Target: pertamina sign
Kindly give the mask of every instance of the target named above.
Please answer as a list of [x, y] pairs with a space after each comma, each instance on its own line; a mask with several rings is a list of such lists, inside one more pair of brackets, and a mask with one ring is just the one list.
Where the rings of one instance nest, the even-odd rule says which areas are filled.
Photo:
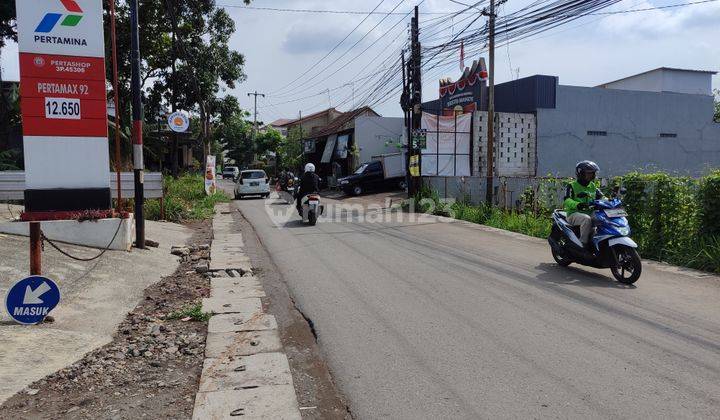
[[103, 0], [16, 0], [21, 82], [20, 86], [26, 174], [26, 211], [69, 211], [89, 209], [108, 209], [110, 204], [107, 113], [103, 25]]

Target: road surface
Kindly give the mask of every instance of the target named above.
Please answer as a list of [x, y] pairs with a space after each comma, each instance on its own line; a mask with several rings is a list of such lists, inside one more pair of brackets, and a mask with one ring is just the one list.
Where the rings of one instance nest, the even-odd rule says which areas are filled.
[[554, 264], [546, 242], [463, 222], [445, 223], [431, 217], [413, 221], [387, 220], [388, 214], [377, 210], [356, 216], [322, 220], [314, 227], [300, 224], [294, 214], [288, 221], [275, 215], [286, 206], [272, 196], [269, 200], [250, 199], [233, 202], [252, 225], [286, 281], [298, 307], [311, 320], [336, 383], [348, 399], [353, 416], [360, 419], [489, 418], [716, 418], [720, 410], [720, 278], [648, 262], [636, 287], [623, 286], [612, 280], [610, 272], [585, 268], [561, 268]]

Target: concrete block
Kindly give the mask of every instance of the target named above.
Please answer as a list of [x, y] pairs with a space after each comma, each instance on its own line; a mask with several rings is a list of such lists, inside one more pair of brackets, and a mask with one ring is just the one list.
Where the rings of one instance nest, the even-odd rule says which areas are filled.
[[237, 391], [199, 392], [196, 397], [193, 415], [193, 420], [217, 420], [224, 419], [233, 420], [239, 417], [243, 419], [301, 420], [301, 416], [293, 386], [289, 385], [277, 385]]
[[265, 331], [258, 331], [215, 333], [209, 333], [206, 340], [205, 356], [208, 358], [225, 358], [233, 356], [242, 356], [261, 353], [274, 352], [282, 351], [282, 346], [278, 332], [275, 330], [269, 330]]
[[[46, 221], [41, 222], [41, 228], [46, 237], [54, 241], [96, 248], [105, 248], [112, 239], [120, 224], [120, 229], [108, 249], [130, 251], [132, 246], [134, 221], [132, 213], [128, 219], [121, 219], [114, 218], [80, 222], [75, 220], [68, 220]], [[0, 224], [0, 233], [24, 236], [29, 236], [29, 222], [7, 222]]]
[[208, 329], [209, 333], [229, 332], [252, 331], [272, 330], [277, 328], [277, 322], [275, 316], [257, 312], [255, 314], [248, 316], [242, 313], [224, 314], [215, 315], [210, 318]]
[[234, 297], [249, 298], [256, 298], [265, 297], [266, 295], [260, 281], [255, 277], [219, 277], [211, 279], [211, 286], [210, 293], [211, 297], [230, 295]]
[[253, 314], [262, 312], [262, 304], [259, 298], [249, 298], [245, 299], [237, 296], [227, 295], [218, 295], [217, 297], [205, 298], [202, 301], [202, 308], [203, 312], [208, 312], [217, 314], [230, 313], [242, 313], [246, 318], [250, 318]]
[[198, 392], [205, 392], [229, 390], [239, 390], [254, 387], [276, 385], [292, 385], [293, 383], [288, 360], [285, 354], [279, 353], [262, 353], [248, 356], [216, 359], [212, 358], [205, 359]]

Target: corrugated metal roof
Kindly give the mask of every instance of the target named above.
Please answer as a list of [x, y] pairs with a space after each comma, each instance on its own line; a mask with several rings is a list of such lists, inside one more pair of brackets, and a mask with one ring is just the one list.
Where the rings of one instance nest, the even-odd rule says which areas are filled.
[[718, 73], [717, 71], [706, 70], [694, 69], [687, 69], [668, 67], [661, 67], [649, 70], [643, 72], [628, 76], [615, 80], [603, 83], [594, 87], [604, 87], [609, 84], [615, 83], [653, 72], [667, 70], [672, 71], [689, 72], [696, 73], [709, 74], [714, 75]]

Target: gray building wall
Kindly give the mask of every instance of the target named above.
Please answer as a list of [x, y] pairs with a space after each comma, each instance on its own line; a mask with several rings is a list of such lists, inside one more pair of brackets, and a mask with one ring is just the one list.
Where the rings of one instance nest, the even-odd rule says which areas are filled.
[[395, 153], [402, 151], [394, 145], [403, 142], [404, 134], [404, 118], [364, 116], [356, 118], [354, 136], [357, 147], [358, 145], [360, 156], [359, 163], [370, 161], [373, 156], [384, 154]]
[[[713, 97], [704, 95], [646, 92], [567, 86], [558, 86], [556, 109], [537, 109], [537, 120], [538, 176], [549, 175], [572, 176], [575, 162], [586, 159], [595, 160], [601, 167], [603, 176], [620, 175], [634, 170], [647, 171], [659, 170], [694, 176], [702, 175], [710, 168], [720, 168], [720, 124], [713, 123]], [[607, 136], [587, 134], [591, 132], [606, 132]]]

